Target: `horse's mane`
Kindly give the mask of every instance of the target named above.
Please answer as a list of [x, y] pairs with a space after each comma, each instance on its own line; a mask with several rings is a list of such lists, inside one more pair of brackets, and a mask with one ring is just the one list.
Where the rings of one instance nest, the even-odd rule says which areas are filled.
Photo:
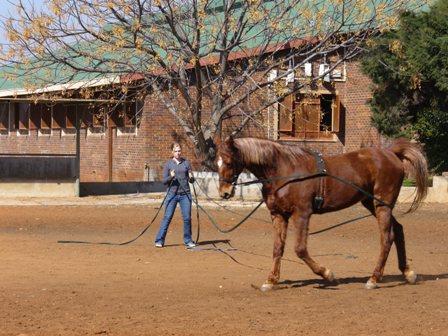
[[239, 138], [234, 140], [235, 147], [239, 150], [242, 162], [260, 165], [270, 165], [281, 158], [294, 161], [298, 159], [308, 157], [310, 152], [295, 146], [281, 144], [271, 140], [255, 138]]

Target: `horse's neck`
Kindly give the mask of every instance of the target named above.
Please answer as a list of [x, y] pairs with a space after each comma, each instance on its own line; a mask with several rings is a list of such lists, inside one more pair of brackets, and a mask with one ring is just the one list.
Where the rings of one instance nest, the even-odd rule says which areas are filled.
[[259, 165], [245, 165], [245, 168], [250, 172], [258, 179], [265, 179], [273, 176], [272, 175], [270, 172], [270, 169], [267, 169], [267, 167], [263, 167]]
[[308, 154], [304, 154], [303, 157], [299, 158], [289, 156], [285, 153], [280, 153], [279, 156], [262, 164], [258, 162], [252, 162], [247, 160], [242, 163], [244, 167], [259, 179], [268, 179], [273, 177], [286, 176], [299, 173], [309, 173], [315, 170], [315, 161], [312, 156]]
[[278, 160], [271, 160], [273, 161], [263, 163], [247, 161], [242, 162], [242, 163], [246, 170], [247, 170], [253, 174], [257, 179], [264, 179], [272, 177], [276, 175], [277, 175], [278, 169]]
[[241, 160], [241, 162], [240, 162], [244, 168], [254, 175], [257, 179], [263, 179], [267, 177], [266, 174], [266, 170], [270, 170], [269, 169], [266, 165], [263, 165], [257, 162], [253, 162], [246, 160]]

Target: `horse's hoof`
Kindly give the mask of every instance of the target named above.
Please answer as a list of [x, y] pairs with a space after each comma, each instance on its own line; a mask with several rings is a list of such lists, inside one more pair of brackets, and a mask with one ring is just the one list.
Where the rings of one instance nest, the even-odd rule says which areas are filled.
[[335, 281], [335, 277], [333, 272], [329, 269], [326, 269], [323, 276], [324, 276], [325, 279], [330, 282], [334, 282]]
[[260, 289], [262, 292], [266, 292], [271, 290], [274, 289], [274, 284], [270, 283], [264, 283], [260, 288]]
[[411, 270], [404, 273], [406, 280], [409, 284], [415, 284], [417, 280], [417, 274], [413, 271]]
[[368, 289], [374, 289], [378, 287], [376, 282], [371, 279], [369, 279], [365, 285], [365, 288]]

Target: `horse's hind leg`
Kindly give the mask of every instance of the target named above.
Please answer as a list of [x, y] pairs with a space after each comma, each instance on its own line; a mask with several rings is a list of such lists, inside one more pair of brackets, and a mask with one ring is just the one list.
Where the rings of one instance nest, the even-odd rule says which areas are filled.
[[309, 225], [309, 221], [311, 213], [307, 214], [303, 213], [294, 212], [291, 218], [293, 221], [295, 226], [296, 232], [295, 251], [298, 257], [304, 261], [311, 269], [315, 274], [319, 275], [328, 281], [332, 282], [335, 280], [334, 275], [331, 270], [327, 268], [322, 266], [316, 262], [312, 259], [308, 252], [307, 246], [307, 242]]
[[[401, 224], [397, 221], [393, 215], [391, 215], [391, 222], [393, 233], [393, 237], [396, 248], [398, 260], [398, 266], [400, 270], [403, 274], [408, 282], [412, 284], [416, 282], [417, 277], [415, 271], [411, 270], [407, 261], [406, 254], [404, 234], [403, 228]], [[372, 199], [368, 199], [362, 202], [365, 207], [372, 213], [372, 215], [376, 216]]]
[[274, 231], [274, 236], [273, 259], [273, 263], [272, 268], [267, 280], [261, 287], [261, 291], [266, 291], [272, 289], [278, 282], [280, 277], [281, 259], [284, 253], [284, 248], [287, 234], [287, 230], [288, 220], [281, 215], [277, 214], [272, 216], [273, 225]]
[[394, 240], [396, 247], [398, 259], [398, 265], [400, 270], [403, 274], [407, 282], [411, 284], [415, 284], [417, 277], [416, 273], [412, 270], [411, 270], [406, 257], [405, 241], [403, 227], [395, 218], [393, 215], [391, 219], [394, 233]]
[[377, 282], [379, 282], [383, 275], [385, 265], [390, 251], [391, 245], [394, 240], [394, 231], [392, 228], [392, 223], [391, 216], [392, 209], [386, 206], [379, 206], [375, 209], [372, 200], [367, 200], [362, 202], [364, 206], [376, 216], [380, 231], [380, 241], [381, 245], [380, 254], [378, 258], [377, 264], [372, 275], [369, 279], [365, 285], [367, 289], [372, 289], [377, 287]]

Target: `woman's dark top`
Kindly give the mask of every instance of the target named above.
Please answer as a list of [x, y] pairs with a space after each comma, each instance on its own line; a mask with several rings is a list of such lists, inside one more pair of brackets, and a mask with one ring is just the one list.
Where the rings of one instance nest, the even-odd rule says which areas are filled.
[[169, 185], [171, 178], [170, 171], [173, 170], [175, 171], [175, 176], [168, 193], [182, 194], [183, 193], [190, 193], [189, 180], [189, 176], [188, 172], [192, 170], [190, 163], [187, 159], [180, 158], [180, 163], [177, 163], [173, 158], [166, 162], [163, 171], [163, 182], [165, 185]]

